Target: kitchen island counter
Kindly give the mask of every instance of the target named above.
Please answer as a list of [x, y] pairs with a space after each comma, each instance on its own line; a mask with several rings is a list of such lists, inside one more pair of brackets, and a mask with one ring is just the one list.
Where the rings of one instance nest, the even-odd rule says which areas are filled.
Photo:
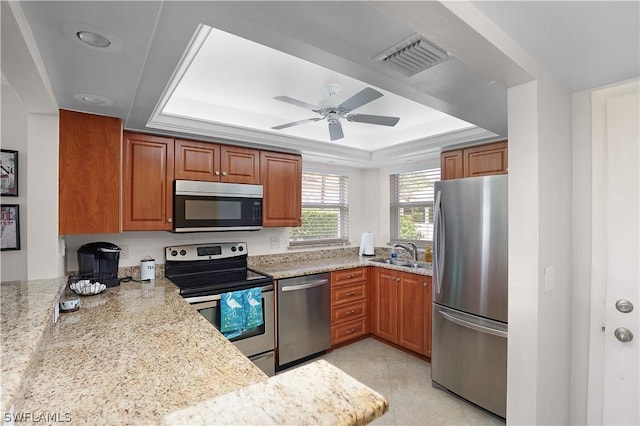
[[[340, 397], [326, 399], [326, 394], [317, 394], [326, 404], [300, 406], [300, 372], [289, 371], [270, 379], [181, 298], [175, 286], [165, 279], [160, 278], [148, 283], [128, 282], [95, 296], [81, 298], [81, 309], [75, 312], [64, 313], [43, 339], [38, 349], [38, 359], [28, 378], [24, 398], [14, 398], [14, 418], [49, 419], [75, 423], [134, 424], [153, 424], [172, 423], [172, 413], [177, 412], [192, 419], [191, 423], [215, 423], [220, 421], [214, 416], [217, 398], [234, 401], [235, 406], [249, 408], [259, 407], [265, 412], [283, 412], [289, 414], [272, 423], [297, 423], [305, 421], [299, 416], [326, 410], [342, 413], [353, 420], [349, 424], [363, 424], [385, 413], [389, 404], [385, 398], [361, 384], [353, 388], [351, 381], [356, 381], [333, 367], [320, 363], [313, 373], [326, 372], [307, 379], [319, 384], [306, 390], [311, 394], [327, 388]], [[254, 398], [244, 399], [254, 386], [280, 388], [279, 398], [259, 401]], [[343, 400], [352, 396], [358, 400], [365, 399], [369, 403], [345, 408]], [[236, 420], [227, 416], [225, 423], [245, 424], [244, 418], [239, 413]]]

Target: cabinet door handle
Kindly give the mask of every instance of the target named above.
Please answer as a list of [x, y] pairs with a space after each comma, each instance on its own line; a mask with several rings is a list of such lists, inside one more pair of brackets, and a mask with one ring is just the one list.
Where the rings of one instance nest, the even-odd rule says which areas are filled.
[[346, 314], [347, 316], [352, 315], [357, 311], [354, 310], [353, 310], [346, 312]]
[[352, 329], [346, 331], [346, 334], [351, 334], [355, 332], [355, 329], [352, 328]]
[[167, 221], [168, 223], [172, 223], [172, 218], [168, 218]]
[[354, 296], [355, 294], [356, 293], [352, 291], [352, 292], [347, 293], [347, 296]]
[[229, 174], [225, 171], [223, 171], [222, 174], [223, 176], [227, 176]]
[[215, 173], [216, 176], [219, 176], [220, 175], [220, 171], [216, 170]]
[[349, 274], [347, 278], [353, 278], [356, 276], [354, 274], [350, 274], [350, 276]]
[[426, 283], [425, 281], [423, 284], [423, 287], [427, 287], [428, 285], [427, 281]]

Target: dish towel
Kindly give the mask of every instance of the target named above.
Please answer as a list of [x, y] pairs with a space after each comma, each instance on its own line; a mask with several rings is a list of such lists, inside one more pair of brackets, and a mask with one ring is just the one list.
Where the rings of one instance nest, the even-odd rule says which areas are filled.
[[251, 330], [261, 325], [264, 323], [262, 303], [261, 287], [244, 290], [244, 294], [245, 326], [245, 330]]
[[221, 296], [221, 331], [223, 335], [229, 339], [239, 336], [248, 330], [251, 330], [263, 324], [264, 320], [263, 316], [261, 287], [246, 290], [223, 293]]
[[241, 335], [244, 324], [244, 291], [235, 291], [233, 292], [223, 293], [221, 296], [221, 331], [226, 338], [232, 338]]

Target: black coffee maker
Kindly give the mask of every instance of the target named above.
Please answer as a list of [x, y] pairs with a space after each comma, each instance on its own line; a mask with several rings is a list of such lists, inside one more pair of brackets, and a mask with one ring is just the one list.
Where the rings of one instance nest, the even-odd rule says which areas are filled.
[[79, 273], [82, 275], [89, 274], [93, 274], [109, 287], [119, 286], [120, 282], [118, 278], [118, 268], [120, 252], [121, 248], [112, 243], [104, 242], [93, 242], [81, 246], [78, 250]]

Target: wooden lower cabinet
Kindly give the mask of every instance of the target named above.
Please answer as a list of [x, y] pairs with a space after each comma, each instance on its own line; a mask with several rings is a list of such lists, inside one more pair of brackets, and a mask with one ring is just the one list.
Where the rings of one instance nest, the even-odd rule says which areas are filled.
[[371, 333], [383, 339], [420, 354], [430, 356], [431, 341], [431, 277], [382, 268], [375, 268], [371, 281], [369, 299]]
[[363, 267], [331, 272], [331, 341], [333, 347], [369, 334], [368, 305], [368, 293], [367, 268]]

